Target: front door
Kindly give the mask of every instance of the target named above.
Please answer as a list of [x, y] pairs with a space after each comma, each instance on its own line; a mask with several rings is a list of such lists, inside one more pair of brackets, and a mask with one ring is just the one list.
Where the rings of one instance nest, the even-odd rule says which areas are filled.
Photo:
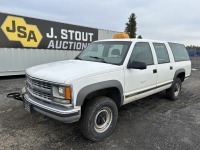
[[157, 77], [157, 66], [155, 65], [152, 53], [151, 48], [148, 42], [140, 42], [136, 43], [133, 49], [129, 62], [136, 61], [144, 62], [147, 64], [147, 68], [142, 70], [138, 69], [125, 69], [125, 97], [124, 104], [128, 103], [135, 100], [145, 97], [154, 93], [155, 93]]

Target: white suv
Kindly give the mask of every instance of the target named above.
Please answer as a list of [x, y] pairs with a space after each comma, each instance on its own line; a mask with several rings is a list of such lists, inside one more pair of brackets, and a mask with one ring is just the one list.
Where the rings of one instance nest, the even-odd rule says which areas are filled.
[[174, 100], [178, 99], [181, 89], [181, 84], [191, 73], [191, 63], [184, 45], [168, 42], [138, 39], [112, 39], [110, 40], [104, 40], [93, 42], [73, 60], [69, 60], [46, 64], [28, 68], [26, 71], [26, 87], [23, 88], [24, 106], [28, 111], [32, 112], [36, 111], [40, 113], [63, 122], [69, 123], [80, 120], [82, 133], [89, 139], [93, 141], [98, 141], [110, 135], [116, 125], [118, 116], [118, 107], [142, 98], [156, 93], [165, 90], [169, 99]]

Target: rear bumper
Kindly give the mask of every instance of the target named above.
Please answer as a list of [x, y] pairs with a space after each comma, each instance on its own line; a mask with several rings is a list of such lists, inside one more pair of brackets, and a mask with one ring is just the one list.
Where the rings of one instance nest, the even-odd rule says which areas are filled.
[[81, 108], [73, 108], [72, 106], [70, 107], [61, 106], [47, 103], [47, 102], [42, 101], [26, 93], [25, 92], [23, 96], [24, 98], [24, 103], [28, 103], [33, 111], [39, 112], [40, 113], [49, 117], [57, 120], [63, 122], [68, 123], [75, 122], [79, 120], [81, 116]]

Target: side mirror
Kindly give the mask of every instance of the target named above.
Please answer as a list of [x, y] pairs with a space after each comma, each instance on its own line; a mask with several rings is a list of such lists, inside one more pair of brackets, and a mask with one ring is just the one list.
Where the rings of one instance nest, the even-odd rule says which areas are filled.
[[146, 63], [137, 61], [132, 61], [131, 63], [130, 61], [127, 67], [127, 68], [136, 69], [146, 69], [147, 67]]

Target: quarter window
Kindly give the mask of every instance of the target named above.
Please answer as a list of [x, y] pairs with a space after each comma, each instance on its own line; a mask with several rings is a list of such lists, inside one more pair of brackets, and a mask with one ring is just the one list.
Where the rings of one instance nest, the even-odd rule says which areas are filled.
[[140, 42], [136, 43], [132, 52], [130, 59], [131, 63], [133, 61], [137, 61], [146, 63], [148, 65], [152, 65], [154, 64], [153, 59], [152, 53], [151, 50], [149, 43], [145, 42]]
[[184, 45], [180, 44], [173, 43], [169, 43], [169, 45], [172, 51], [174, 58], [176, 62], [179, 61], [184, 61], [189, 60], [189, 56], [186, 49]]
[[156, 54], [158, 62], [158, 64], [167, 63], [169, 63], [170, 62], [169, 57], [169, 55], [166, 47], [164, 43], [153, 43], [153, 44]]

